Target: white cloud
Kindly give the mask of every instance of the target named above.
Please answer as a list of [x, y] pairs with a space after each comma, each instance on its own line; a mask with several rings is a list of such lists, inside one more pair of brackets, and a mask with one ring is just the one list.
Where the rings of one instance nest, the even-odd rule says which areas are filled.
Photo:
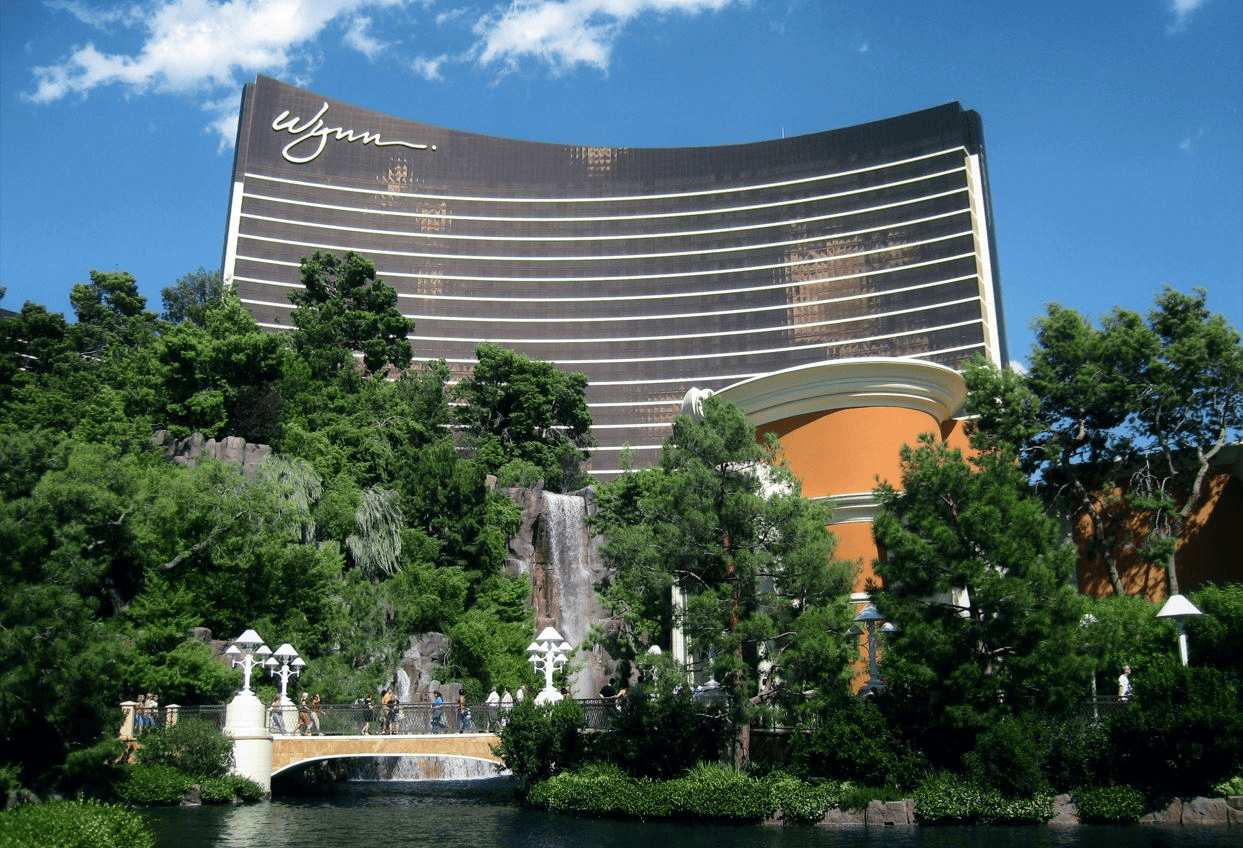
[[1187, 22], [1192, 13], [1205, 4], [1208, 0], [1170, 0], [1170, 9], [1176, 19], [1169, 29], [1173, 32], [1180, 31], [1185, 28]]
[[475, 59], [483, 66], [497, 63], [512, 71], [525, 57], [545, 64], [556, 73], [563, 73], [580, 64], [603, 71], [607, 68], [613, 44], [628, 23], [646, 13], [665, 14], [679, 12], [691, 14], [720, 10], [737, 2], [746, 3], [750, 0], [512, 0], [508, 8], [489, 14], [478, 20], [473, 29], [480, 40], [475, 49]]
[[[199, 97], [209, 117], [209, 128], [226, 148], [234, 143], [240, 85], [258, 73], [278, 76], [297, 85], [307, 85], [323, 54], [320, 42], [327, 32], [339, 33], [343, 43], [374, 61], [420, 25], [410, 10], [426, 12], [423, 20], [467, 32], [475, 41], [461, 52], [403, 60], [406, 67], [427, 80], [440, 80], [447, 63], [470, 62], [512, 71], [522, 60], [533, 60], [559, 74], [580, 66], [606, 71], [614, 44], [626, 26], [642, 15], [695, 14], [716, 11], [752, 0], [508, 0], [480, 18], [461, 7], [431, 13], [433, 0], [114, 0], [47, 0], [49, 5], [100, 31], [99, 44], [111, 44], [121, 36], [140, 41], [128, 51], [96, 46], [95, 41], [72, 47], [61, 60], [32, 68], [33, 84], [21, 97], [45, 105], [70, 97], [86, 97], [99, 88], [119, 85], [127, 94], [167, 94]], [[379, 22], [373, 13], [394, 7], [402, 11]]]
[[[287, 72], [298, 56], [298, 51], [310, 45], [331, 20], [363, 9], [400, 4], [403, 0], [185, 0], [161, 0], [148, 8], [118, 7], [110, 11], [69, 1], [58, 6], [93, 26], [118, 24], [146, 29], [142, 47], [133, 55], [102, 52], [93, 42], [74, 48], [64, 61], [33, 68], [35, 87], [22, 96], [35, 103], [49, 103], [71, 96], [85, 96], [101, 86], [120, 85], [134, 93], [193, 94], [239, 88], [241, 78], [261, 72], [276, 74]], [[222, 131], [219, 120], [212, 124]]]
[[108, 29], [113, 24], [120, 24], [124, 26], [133, 26], [139, 24], [145, 16], [144, 10], [139, 5], [119, 6], [112, 8], [103, 8], [87, 5], [77, 0], [50, 0], [45, 4], [50, 8], [66, 11], [78, 20], [90, 26], [100, 29]]
[[419, 76], [430, 81], [439, 81], [443, 79], [441, 68], [449, 59], [448, 55], [442, 54], [435, 57], [417, 57], [411, 63], [411, 69]]
[[351, 20], [350, 25], [345, 36], [345, 43], [365, 56], [369, 60], [374, 61], [389, 45], [372, 37], [369, 33], [371, 22], [370, 17], [358, 16]]

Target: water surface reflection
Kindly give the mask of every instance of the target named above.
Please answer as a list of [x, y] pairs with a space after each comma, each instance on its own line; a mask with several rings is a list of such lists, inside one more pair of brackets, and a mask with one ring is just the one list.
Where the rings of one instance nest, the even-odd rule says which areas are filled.
[[715, 848], [998, 848], [1196, 848], [1243, 843], [1237, 829], [1125, 827], [933, 828], [834, 829], [807, 827], [738, 827], [575, 819], [524, 810], [513, 803], [511, 784], [504, 780], [424, 782], [354, 782], [328, 787], [321, 796], [288, 798], [236, 808], [210, 807], [167, 809], [151, 812], [159, 848], [332, 848], [425, 846], [432, 848]]

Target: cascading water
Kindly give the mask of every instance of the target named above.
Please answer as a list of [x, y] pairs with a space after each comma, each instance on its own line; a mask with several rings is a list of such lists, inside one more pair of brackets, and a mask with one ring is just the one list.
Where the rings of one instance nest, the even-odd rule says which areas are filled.
[[[583, 495], [542, 492], [535, 536], [534, 553], [530, 564], [537, 633], [548, 625], [556, 628], [567, 642], [577, 648], [590, 632], [593, 625], [602, 621], [604, 614], [594, 587], [606, 576], [596, 554], [597, 541], [587, 527], [587, 502]], [[575, 697], [595, 697], [607, 675], [608, 658], [599, 651], [576, 654], [572, 664], [581, 669], [571, 676], [570, 685]]]

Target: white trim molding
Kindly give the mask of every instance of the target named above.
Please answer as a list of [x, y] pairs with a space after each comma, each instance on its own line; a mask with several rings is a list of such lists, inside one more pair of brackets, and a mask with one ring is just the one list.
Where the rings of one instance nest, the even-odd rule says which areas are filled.
[[942, 423], [959, 414], [967, 393], [964, 378], [952, 368], [928, 361], [909, 358], [866, 357], [811, 363], [755, 377], [721, 389], [717, 393], [742, 409], [755, 427], [800, 415], [849, 408], [872, 407], [899, 407], [927, 413]]

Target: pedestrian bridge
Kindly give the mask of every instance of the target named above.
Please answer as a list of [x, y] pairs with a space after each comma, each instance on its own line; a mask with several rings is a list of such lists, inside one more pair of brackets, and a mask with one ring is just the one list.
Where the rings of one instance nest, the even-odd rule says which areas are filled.
[[272, 737], [272, 776], [312, 762], [334, 759], [357, 758], [413, 758], [424, 760], [422, 771], [426, 778], [463, 776], [465, 771], [477, 776], [495, 776], [504, 763], [491, 749], [501, 740], [493, 733], [457, 733], [448, 734], [368, 735], [322, 736], [276, 735]]

